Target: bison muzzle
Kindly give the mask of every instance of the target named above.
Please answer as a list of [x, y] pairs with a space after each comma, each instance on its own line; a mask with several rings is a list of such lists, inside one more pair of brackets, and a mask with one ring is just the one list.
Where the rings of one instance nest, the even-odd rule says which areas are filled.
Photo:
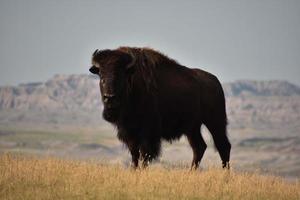
[[201, 127], [203, 123], [207, 127], [211, 134], [222, 161], [223, 168], [229, 168], [229, 164], [231, 144], [228, 139], [226, 131], [227, 121], [224, 92], [220, 83], [214, 75], [200, 69], [193, 69], [183, 66], [159, 52], [148, 48], [141, 48], [122, 47], [112, 50], [96, 50], [92, 56], [92, 66], [89, 71], [100, 76], [100, 91], [104, 107], [103, 114], [103, 118], [114, 125], [118, 131], [118, 137], [128, 148], [131, 154], [133, 167], [137, 169], [140, 159], [143, 167], [147, 166], [149, 162], [158, 157], [160, 153], [162, 139], [170, 141], [179, 139], [182, 135], [186, 136], [193, 150], [193, 159], [191, 167], [197, 169], [207, 146], [201, 135]]

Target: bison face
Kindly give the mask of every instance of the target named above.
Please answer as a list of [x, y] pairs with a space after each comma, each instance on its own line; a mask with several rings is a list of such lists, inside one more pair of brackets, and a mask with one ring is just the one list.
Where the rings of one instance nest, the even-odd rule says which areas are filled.
[[91, 73], [99, 75], [100, 79], [99, 85], [100, 89], [101, 96], [104, 107], [103, 114], [103, 118], [108, 121], [113, 123], [117, 121], [119, 117], [121, 104], [122, 104], [121, 100], [124, 93], [124, 86], [126, 83], [126, 78], [127, 70], [133, 59], [129, 54], [115, 50], [114, 51], [110, 50], [106, 50], [100, 51], [96, 50], [92, 58], [92, 62], [93, 66], [89, 70]]

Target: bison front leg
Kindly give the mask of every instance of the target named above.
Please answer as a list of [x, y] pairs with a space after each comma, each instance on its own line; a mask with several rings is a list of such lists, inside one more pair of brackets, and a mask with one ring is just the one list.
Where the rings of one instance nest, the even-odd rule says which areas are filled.
[[143, 113], [147, 113], [146, 117], [141, 120], [140, 127], [141, 127], [140, 132], [141, 137], [140, 144], [140, 151], [142, 163], [143, 168], [147, 167], [151, 161], [155, 159], [159, 156], [161, 148], [161, 119], [157, 110], [157, 109], [154, 98], [150, 101], [155, 104], [144, 105], [146, 109]]
[[139, 149], [140, 145], [138, 138], [134, 137], [131, 137], [127, 130], [123, 128], [119, 128], [118, 135], [119, 140], [123, 142], [126, 145], [130, 152], [132, 159], [131, 164], [132, 168], [136, 169], [138, 166], [139, 159], [140, 155]]
[[161, 147], [161, 143], [160, 139], [150, 139], [148, 140], [144, 140], [146, 141], [142, 142], [140, 150], [141, 152], [142, 167], [145, 168], [149, 165], [150, 162], [158, 157], [160, 153]]
[[122, 140], [126, 145], [128, 148], [131, 155], [131, 162], [130, 164], [133, 169], [137, 169], [139, 164], [140, 153], [139, 149], [140, 145], [138, 141], [136, 139], [130, 138], [127, 137], [126, 139], [122, 139]]
[[139, 164], [139, 156], [140, 158], [139, 148], [136, 146], [132, 144], [128, 145], [128, 146], [131, 156], [131, 164], [130, 164], [133, 169], [137, 169]]
[[131, 141], [127, 143], [128, 148], [131, 154], [132, 159], [131, 163], [131, 167], [134, 169], [137, 169], [138, 168], [139, 156], [140, 158], [139, 146], [137, 142]]

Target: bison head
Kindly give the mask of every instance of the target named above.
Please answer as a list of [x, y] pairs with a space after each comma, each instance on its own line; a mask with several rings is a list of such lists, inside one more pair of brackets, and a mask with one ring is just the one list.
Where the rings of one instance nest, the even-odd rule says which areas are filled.
[[96, 74], [100, 77], [100, 82], [99, 84], [102, 101], [104, 106], [103, 115], [104, 119], [110, 122], [117, 122], [120, 112], [121, 100], [123, 95], [125, 91], [126, 77], [134, 62], [133, 57], [127, 53], [116, 50], [97, 50], [93, 53], [92, 60], [92, 66], [89, 70], [91, 73]]

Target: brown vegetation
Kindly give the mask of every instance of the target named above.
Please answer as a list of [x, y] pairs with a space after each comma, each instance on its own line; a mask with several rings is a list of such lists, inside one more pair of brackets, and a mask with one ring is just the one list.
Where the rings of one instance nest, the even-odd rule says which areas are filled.
[[190, 171], [185, 168], [180, 168], [168, 169], [160, 167], [150, 167], [149, 169], [133, 171], [129, 169], [114, 165], [105, 165], [93, 162], [68, 161], [52, 158], [36, 158], [32, 157], [16, 156], [8, 154], [4, 154], [0, 156], [0, 199], [290, 199], [300, 199], [300, 182], [288, 182], [283, 179], [276, 177], [266, 176], [250, 173], [238, 173], [233, 170], [231, 171], [216, 169], [210, 169], [203, 171]]

